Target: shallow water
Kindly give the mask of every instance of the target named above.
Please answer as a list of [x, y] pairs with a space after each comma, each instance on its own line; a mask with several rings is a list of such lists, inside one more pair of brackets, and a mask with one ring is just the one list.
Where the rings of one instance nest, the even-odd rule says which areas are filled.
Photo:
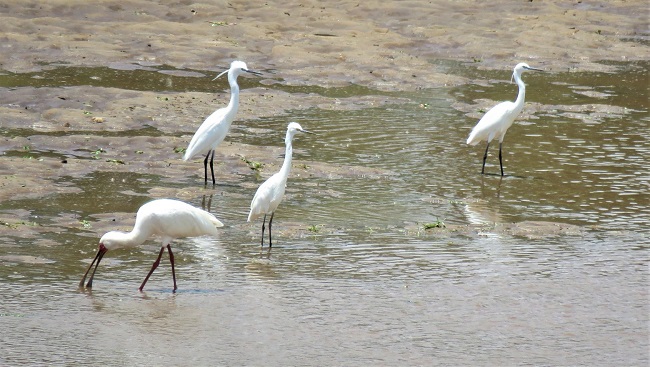
[[[179, 292], [171, 293], [171, 275], [166, 258], [141, 293], [136, 291], [158, 248], [156, 240], [136, 249], [108, 254], [99, 269], [92, 292], [77, 290], [79, 279], [95, 252], [100, 226], [110, 213], [132, 213], [151, 197], [152, 188], [199, 186], [199, 171], [179, 183], [154, 174], [97, 171], [85, 177], [62, 176], [56, 184], [72, 188], [69, 193], [34, 199], [19, 199], [0, 202], [0, 214], [26, 209], [33, 230], [21, 238], [0, 234], [0, 277], [5, 295], [0, 302], [1, 321], [5, 331], [1, 365], [368, 365], [510, 365], [646, 365], [648, 361], [648, 160], [647, 63], [620, 64], [618, 74], [567, 72], [523, 75], [528, 87], [525, 113], [509, 131], [504, 142], [504, 178], [498, 176], [497, 146], [491, 147], [486, 169], [491, 175], [479, 175], [484, 146], [468, 147], [463, 143], [482, 112], [474, 101], [514, 99], [517, 87], [509, 82], [509, 72], [486, 72], [469, 65], [441, 62], [432, 65], [471, 79], [467, 85], [405, 94], [410, 103], [349, 111], [299, 110], [289, 116], [319, 135], [298, 137], [294, 143], [294, 166], [285, 198], [274, 220], [274, 250], [259, 249], [258, 224], [245, 224], [253, 186], [261, 181], [252, 173], [233, 184], [206, 189], [192, 201], [198, 207], [210, 200], [210, 208], [227, 225], [218, 237], [175, 241]], [[237, 122], [229, 139], [254, 146], [275, 146], [281, 154], [287, 116]], [[149, 65], [145, 70], [120, 70], [120, 81], [137, 72], [141, 80], [170, 79], [167, 90], [162, 82], [145, 87], [160, 91], [211, 90], [199, 71], [174, 71]], [[74, 75], [91, 75], [75, 80], [59, 75], [47, 86], [88, 84], [130, 89], [129, 85], [111, 85], [110, 70], [74, 70]], [[333, 98], [373, 93], [365, 88], [292, 88], [270, 85], [294, 93], [317, 93]], [[309, 164], [372, 168], [367, 175], [310, 174]], [[4, 87], [23, 88], [42, 78], [2, 79]], [[4, 129], [7, 136], [38, 136], [39, 131]], [[448, 230], [423, 230], [422, 225], [442, 220]], [[517, 231], [504, 228], [510, 223], [530, 223]], [[541, 221], [554, 223], [539, 230], [533, 224]], [[17, 157], [25, 152], [5, 151], [6, 157]], [[34, 146], [33, 159], [43, 154]]]

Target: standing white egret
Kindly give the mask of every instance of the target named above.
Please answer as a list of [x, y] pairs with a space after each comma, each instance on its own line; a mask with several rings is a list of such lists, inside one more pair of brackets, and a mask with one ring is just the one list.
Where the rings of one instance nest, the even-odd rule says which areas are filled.
[[297, 132], [302, 132], [312, 134], [314, 133], [304, 130], [297, 122], [290, 122], [288, 126], [285, 141], [286, 148], [284, 161], [280, 171], [274, 174], [261, 185], [256, 192], [251, 203], [251, 209], [248, 218], [248, 222], [264, 215], [262, 227], [262, 237], [261, 244], [263, 247], [265, 226], [267, 213], [271, 215], [269, 222], [269, 248], [272, 247], [271, 230], [273, 216], [275, 211], [282, 200], [285, 190], [287, 179], [290, 171], [292, 159], [292, 139]]
[[218, 145], [223, 141], [229, 130], [232, 122], [237, 112], [239, 103], [239, 87], [237, 83], [237, 77], [243, 72], [251, 73], [257, 75], [262, 74], [248, 69], [246, 63], [239, 61], [233, 61], [229, 69], [221, 73], [212, 80], [215, 80], [224, 74], [228, 72], [228, 79], [231, 90], [231, 95], [229, 103], [227, 107], [218, 109], [205, 119], [192, 138], [183, 156], [183, 160], [187, 161], [196, 155], [207, 153], [204, 160], [205, 178], [205, 186], [208, 181], [207, 170], [208, 158], [210, 158], [210, 167], [213, 185], [215, 185], [215, 180], [213, 166], [214, 152]]
[[212, 214], [181, 201], [169, 199], [158, 199], [142, 205], [137, 212], [135, 223], [132, 231], [127, 233], [116, 231], [109, 231], [101, 237], [97, 254], [79, 283], [79, 287], [83, 288], [85, 279], [89, 271], [96, 262], [95, 267], [86, 285], [87, 288], [92, 288], [93, 279], [99, 263], [106, 252], [114, 249], [135, 247], [146, 241], [150, 236], [155, 235], [162, 237], [162, 245], [158, 256], [151, 269], [142, 283], [139, 289], [141, 291], [154, 270], [158, 267], [161, 257], [166, 246], [169, 253], [175, 292], [177, 288], [174, 265], [174, 259], [170, 244], [172, 240], [178, 238], [208, 235], [217, 236], [217, 227], [223, 227], [222, 223]]
[[512, 76], [516, 82], [519, 88], [518, 96], [514, 102], [508, 101], [499, 103], [488, 111], [480, 120], [470, 133], [466, 143], [471, 145], [475, 145], [484, 140], [487, 141], [487, 144], [484, 156], [481, 174], [484, 174], [484, 170], [490, 143], [495, 137], [499, 137], [499, 159], [501, 171], [501, 176], [504, 176], [502, 161], [502, 142], [507, 131], [523, 108], [525, 97], [525, 85], [521, 77], [521, 73], [526, 70], [543, 71], [543, 70], [532, 68], [525, 63], [520, 63], [515, 66], [514, 71]]

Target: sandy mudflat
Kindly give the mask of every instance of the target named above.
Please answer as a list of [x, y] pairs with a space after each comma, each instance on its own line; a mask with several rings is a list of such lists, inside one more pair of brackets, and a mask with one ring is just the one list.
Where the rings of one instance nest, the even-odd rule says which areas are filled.
[[0, 5], [1, 43], [0, 68], [15, 72], [38, 70], [44, 63], [65, 62], [77, 65], [102, 66], [118, 63], [159, 63], [181, 68], [221, 71], [233, 59], [246, 60], [251, 68], [272, 72], [286, 83], [327, 86], [353, 83], [386, 90], [409, 89], [461, 82], [458, 78], [437, 72], [430, 61], [440, 59], [480, 62], [480, 67], [505, 70], [521, 60], [541, 66], [550, 71], [571, 69], [590, 70], [604, 69], [601, 60], [629, 61], [648, 58], [648, 1], [563, 1], [336, 1], [223, 1], [199, 3], [188, 1], [54, 1], [7, 1]]

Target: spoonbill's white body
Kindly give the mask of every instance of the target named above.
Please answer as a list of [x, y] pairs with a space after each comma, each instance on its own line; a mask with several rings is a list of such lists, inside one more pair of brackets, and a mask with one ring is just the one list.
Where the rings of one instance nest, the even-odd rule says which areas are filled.
[[143, 243], [150, 237], [154, 235], [160, 236], [162, 240], [161, 248], [158, 256], [151, 269], [139, 288], [141, 292], [150, 276], [157, 267], [165, 248], [168, 250], [171, 264], [175, 292], [177, 288], [174, 267], [174, 259], [170, 244], [173, 239], [188, 237], [194, 237], [206, 235], [217, 236], [217, 227], [222, 227], [223, 223], [210, 213], [178, 200], [166, 199], [158, 199], [142, 205], [137, 212], [134, 226], [131, 232], [109, 231], [101, 237], [97, 254], [84, 275], [79, 285], [82, 289], [89, 271], [96, 262], [95, 267], [86, 285], [87, 288], [92, 288], [93, 279], [99, 263], [106, 252], [113, 249], [134, 247]]
[[292, 159], [292, 139], [297, 132], [312, 133], [303, 129], [297, 122], [291, 122], [288, 126], [285, 141], [286, 148], [284, 161], [280, 171], [276, 173], [266, 180], [257, 190], [251, 203], [250, 212], [248, 216], [248, 222], [256, 219], [263, 215], [264, 217], [262, 227], [262, 237], [261, 244], [263, 247], [266, 216], [270, 213], [269, 226], [269, 247], [272, 247], [271, 229], [274, 212], [282, 201], [285, 191], [287, 179], [290, 171]]
[[237, 83], [237, 77], [244, 72], [260, 75], [260, 73], [249, 70], [244, 62], [240, 61], [233, 61], [229, 69], [218, 75], [215, 79], [228, 72], [228, 79], [231, 90], [231, 95], [229, 103], [226, 108], [221, 108], [212, 113], [200, 126], [192, 138], [183, 156], [183, 160], [187, 161], [198, 154], [206, 154], [204, 161], [205, 177], [205, 185], [207, 185], [207, 170], [208, 158], [210, 158], [210, 167], [213, 185], [215, 185], [214, 168], [213, 170], [214, 151], [225, 138], [236, 115], [239, 103], [239, 87]]
[[543, 71], [539, 69], [532, 68], [525, 63], [520, 63], [515, 66], [513, 73], [513, 77], [517, 84], [519, 89], [518, 96], [514, 102], [508, 101], [499, 103], [488, 111], [480, 120], [470, 133], [466, 143], [470, 145], [475, 145], [482, 141], [487, 141], [487, 144], [484, 156], [481, 174], [484, 174], [484, 170], [490, 142], [495, 138], [499, 138], [499, 159], [501, 171], [501, 176], [503, 176], [502, 151], [502, 144], [505, 135], [508, 129], [513, 123], [515, 119], [523, 109], [525, 97], [525, 84], [521, 78], [522, 72], [528, 70]]

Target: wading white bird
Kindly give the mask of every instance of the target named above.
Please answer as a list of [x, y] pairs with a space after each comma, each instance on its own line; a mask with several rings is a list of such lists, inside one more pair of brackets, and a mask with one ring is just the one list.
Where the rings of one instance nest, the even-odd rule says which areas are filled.
[[262, 237], [261, 244], [263, 247], [266, 216], [270, 213], [269, 226], [269, 248], [272, 247], [271, 229], [273, 216], [275, 211], [282, 200], [285, 190], [287, 179], [290, 171], [292, 159], [292, 139], [297, 132], [302, 132], [312, 134], [314, 133], [304, 130], [297, 122], [291, 122], [288, 126], [285, 141], [286, 148], [284, 161], [280, 171], [276, 173], [264, 182], [257, 190], [251, 203], [251, 208], [247, 222], [258, 218], [263, 215], [264, 217], [262, 227]]
[[481, 174], [484, 174], [485, 165], [489, 146], [491, 141], [495, 138], [499, 138], [499, 159], [501, 171], [501, 176], [504, 176], [502, 160], [502, 142], [507, 131], [523, 108], [525, 97], [525, 85], [521, 77], [521, 73], [526, 70], [543, 71], [543, 70], [532, 68], [525, 63], [520, 63], [515, 66], [512, 77], [516, 82], [519, 88], [518, 96], [514, 102], [508, 101], [499, 103], [488, 111], [480, 120], [470, 133], [466, 143], [470, 145], [475, 145], [482, 141], [487, 141], [487, 144], [484, 156]]
[[212, 80], [215, 80], [224, 74], [228, 72], [228, 79], [231, 90], [231, 95], [229, 103], [226, 108], [221, 108], [212, 113], [200, 126], [192, 138], [183, 156], [183, 160], [187, 161], [198, 154], [206, 154], [204, 161], [205, 177], [205, 186], [208, 181], [207, 170], [208, 158], [210, 158], [210, 167], [213, 185], [215, 185], [214, 169], [213, 168], [214, 152], [218, 145], [223, 141], [229, 130], [232, 122], [237, 112], [239, 103], [239, 87], [237, 83], [237, 77], [243, 72], [259, 75], [262, 74], [248, 69], [246, 63], [239, 61], [233, 61], [229, 69], [221, 73]]
[[140, 292], [157, 266], [166, 247], [169, 253], [175, 292], [177, 288], [174, 265], [174, 258], [170, 244], [173, 239], [206, 235], [217, 236], [217, 227], [222, 227], [223, 223], [210, 213], [178, 200], [166, 199], [158, 199], [142, 205], [137, 212], [134, 228], [131, 232], [110, 231], [103, 235], [100, 240], [98, 252], [80, 282], [78, 287], [83, 288], [85, 279], [89, 271], [96, 262], [95, 267], [86, 285], [87, 288], [92, 288], [93, 279], [99, 263], [107, 251], [120, 248], [128, 248], [140, 245], [153, 235], [159, 235], [162, 239], [162, 245], [158, 256], [151, 269], [139, 288]]

